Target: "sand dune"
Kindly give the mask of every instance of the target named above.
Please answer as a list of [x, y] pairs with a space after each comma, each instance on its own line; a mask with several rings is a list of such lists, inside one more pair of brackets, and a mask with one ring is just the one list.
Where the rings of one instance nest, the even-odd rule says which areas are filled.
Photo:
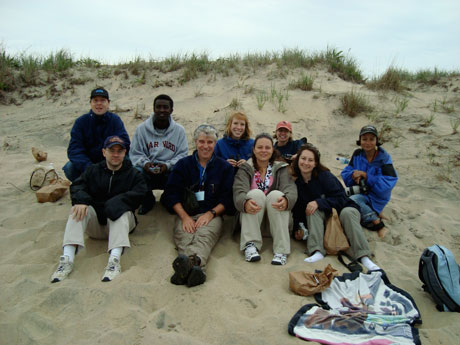
[[[102, 85], [110, 91], [112, 110], [118, 109], [131, 137], [138, 124], [150, 114], [154, 97], [161, 93], [169, 94], [175, 101], [173, 118], [185, 127], [191, 148], [191, 134], [197, 125], [205, 122], [215, 125], [222, 133], [226, 116], [234, 110], [229, 106], [235, 98], [250, 119], [254, 134], [264, 131], [272, 133], [278, 120], [284, 119], [293, 122], [295, 137], [305, 136], [321, 150], [323, 163], [338, 176], [343, 166], [336, 161], [336, 155], [350, 155], [356, 147], [357, 134], [362, 125], [373, 123], [384, 133], [385, 147], [391, 154], [400, 178], [384, 214], [392, 220], [388, 222], [389, 234], [381, 241], [376, 234], [366, 231], [376, 262], [386, 271], [390, 281], [413, 296], [421, 312], [423, 323], [419, 327], [422, 344], [456, 344], [460, 338], [460, 315], [455, 313], [439, 313], [429, 295], [422, 290], [417, 274], [419, 257], [424, 248], [435, 243], [447, 246], [460, 261], [460, 153], [460, 134], [452, 134], [451, 119], [460, 117], [460, 78], [451, 78], [429, 87], [415, 84], [402, 94], [371, 91], [364, 86], [344, 81], [322, 69], [310, 71], [315, 77], [313, 91], [289, 90], [284, 113], [270, 99], [259, 111], [256, 99], [257, 90], [286, 90], [288, 83], [300, 74], [300, 70], [289, 70], [286, 78], [267, 78], [273, 65], [250, 73], [216, 77], [204, 76], [182, 85], [151, 87], [156, 80], [176, 80], [175, 72], [148, 77], [146, 85], [134, 85], [135, 77], [124, 78], [120, 75], [94, 81], [65, 90], [56, 96], [46, 97], [46, 85], [26, 91], [39, 96], [15, 105], [0, 105], [1, 129], [0, 208], [0, 344], [301, 344], [299, 340], [287, 334], [287, 322], [302, 305], [314, 302], [313, 298], [295, 295], [288, 288], [288, 271], [322, 269], [329, 263], [341, 272], [347, 271], [333, 255], [316, 264], [303, 263], [305, 244], [294, 242], [286, 267], [271, 266], [271, 239], [266, 239], [259, 263], [247, 264], [238, 249], [238, 237], [231, 237], [232, 219], [226, 218], [226, 231], [213, 252], [207, 268], [208, 280], [204, 285], [190, 288], [170, 284], [171, 264], [176, 255], [172, 237], [173, 218], [157, 203], [153, 211], [139, 218], [140, 223], [132, 237], [132, 247], [122, 258], [122, 275], [110, 283], [102, 283], [100, 279], [107, 260], [106, 242], [89, 240], [86, 249], [77, 255], [74, 272], [63, 282], [50, 284], [49, 279], [59, 259], [64, 228], [71, 203], [68, 194], [56, 203], [39, 204], [28, 185], [30, 174], [36, 164], [30, 150], [33, 145], [48, 152], [47, 164], [52, 162], [60, 174], [65, 161], [70, 129], [76, 117], [89, 109], [89, 92], [96, 85]], [[375, 110], [352, 118], [340, 113], [340, 96], [352, 89], [363, 94]], [[455, 108], [452, 114], [433, 108], [433, 101], [447, 99]], [[407, 109], [397, 114], [396, 103], [399, 98], [408, 98]], [[74, 70], [75, 75], [95, 74], [90, 70]], [[436, 115], [430, 124], [425, 124], [432, 113]]]

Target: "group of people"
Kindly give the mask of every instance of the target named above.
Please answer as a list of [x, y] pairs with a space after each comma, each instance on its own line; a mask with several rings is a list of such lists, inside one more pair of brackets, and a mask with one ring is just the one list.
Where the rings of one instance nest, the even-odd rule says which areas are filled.
[[84, 244], [84, 233], [95, 239], [108, 239], [109, 258], [101, 281], [111, 281], [121, 273], [120, 259], [125, 249], [130, 247], [129, 234], [135, 229], [137, 222], [135, 211], [140, 215], [147, 214], [155, 205], [154, 189], [164, 190], [159, 201], [172, 214], [176, 215], [173, 236], [178, 253], [172, 264], [174, 272], [170, 279], [171, 283], [191, 287], [204, 283], [206, 279], [205, 267], [211, 252], [222, 234], [224, 213], [235, 217], [236, 229], [240, 230], [240, 248], [247, 262], [260, 261], [264, 234], [268, 231], [273, 239], [273, 265], [285, 265], [290, 251], [291, 233], [298, 241], [303, 238], [304, 225], [308, 228], [307, 251], [309, 255], [305, 262], [317, 262], [326, 256], [323, 243], [324, 223], [335, 207], [350, 244], [349, 256], [359, 261], [369, 270], [380, 269], [371, 259], [369, 247], [361, 226], [381, 232], [385, 230], [381, 213], [390, 198], [397, 176], [389, 154], [380, 146], [377, 129], [370, 125], [362, 128], [357, 143], [360, 147], [353, 154], [350, 162], [341, 173], [346, 186], [365, 186], [365, 191], [348, 197], [340, 181], [320, 162], [320, 151], [305, 138], [293, 140], [291, 123], [283, 120], [277, 124], [274, 136], [267, 133], [257, 134], [253, 140], [248, 117], [240, 111], [229, 116], [222, 139], [218, 139], [218, 132], [213, 126], [205, 124], [198, 126], [193, 133], [194, 151], [189, 156], [187, 140], [184, 128], [172, 119], [174, 101], [167, 95], [158, 95], [153, 102], [153, 114], [137, 127], [131, 142], [121, 119], [108, 111], [110, 102], [108, 91], [99, 87], [91, 92], [90, 101], [91, 111], [77, 119], [72, 129], [68, 152], [69, 161], [63, 168], [68, 179], [72, 181], [70, 189], [72, 208], [66, 225], [63, 244], [63, 253], [51, 278], [52, 283], [62, 281], [73, 271], [75, 255]]

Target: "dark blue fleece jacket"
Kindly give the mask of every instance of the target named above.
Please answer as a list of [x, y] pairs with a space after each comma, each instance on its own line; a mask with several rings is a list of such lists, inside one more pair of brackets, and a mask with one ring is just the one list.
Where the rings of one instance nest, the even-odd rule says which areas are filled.
[[200, 169], [199, 169], [195, 151], [193, 154], [179, 160], [174, 166], [169, 175], [161, 200], [162, 204], [167, 208], [170, 213], [174, 213], [173, 207], [175, 204], [183, 202], [184, 191], [185, 187], [192, 187], [193, 193], [203, 189], [205, 193], [204, 201], [199, 201], [199, 209], [195, 214], [205, 213], [220, 203], [224, 205], [226, 213], [232, 213], [234, 209], [232, 197], [232, 188], [234, 176], [234, 169], [230, 164], [221, 158], [214, 155], [212, 161], [209, 162], [205, 170], [204, 187], [200, 188]]
[[229, 159], [233, 159], [237, 161], [241, 159], [247, 160], [251, 157], [254, 140], [250, 138], [251, 139], [245, 140], [237, 140], [227, 136], [225, 136], [218, 140], [216, 145], [215, 150], [216, 155], [226, 160]]
[[71, 137], [67, 152], [69, 159], [77, 170], [82, 172], [90, 165], [104, 160], [102, 152], [103, 144], [106, 138], [110, 136], [116, 135], [123, 139], [127, 145], [127, 152], [128, 154], [130, 143], [129, 136], [120, 117], [113, 113], [107, 112], [103, 115], [96, 115], [91, 111], [76, 119], [71, 131]]

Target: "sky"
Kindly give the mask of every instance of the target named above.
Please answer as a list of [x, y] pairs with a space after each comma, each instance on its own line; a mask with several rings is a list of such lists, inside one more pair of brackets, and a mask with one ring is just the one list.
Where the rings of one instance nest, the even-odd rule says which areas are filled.
[[356, 59], [359, 67], [368, 77], [382, 74], [390, 65], [413, 72], [422, 69], [460, 70], [460, 0], [454, 0], [397, 0], [321, 0], [162, 0], [113, 0], [109, 1], [69, 0], [0, 0], [0, 39], [1, 49], [12, 55], [23, 53], [46, 56], [61, 49], [69, 50], [75, 58], [90, 57], [106, 63], [126, 62], [138, 57], [160, 59], [174, 55], [206, 52], [212, 58], [228, 56], [235, 53], [243, 54], [296, 48], [312, 52], [323, 51], [330, 47], [340, 50]]

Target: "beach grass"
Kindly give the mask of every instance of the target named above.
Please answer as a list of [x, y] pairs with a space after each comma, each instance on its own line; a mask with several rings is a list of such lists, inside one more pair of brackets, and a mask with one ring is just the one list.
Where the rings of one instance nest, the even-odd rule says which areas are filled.
[[[305, 73], [315, 68], [325, 68], [331, 73], [344, 80], [356, 83], [365, 83], [368, 88], [376, 90], [390, 90], [401, 92], [406, 89], [403, 82], [412, 81], [431, 85], [436, 83], [443, 77], [456, 76], [460, 75], [459, 71], [443, 71], [436, 68], [431, 70], [427, 69], [412, 73], [390, 66], [383, 75], [366, 80], [356, 61], [353, 57], [334, 47], [327, 47], [325, 51], [311, 52], [297, 48], [283, 50], [279, 52], [272, 51], [242, 54], [233, 54], [215, 59], [211, 58], [207, 52], [186, 54], [174, 54], [161, 59], [152, 58], [146, 59], [136, 55], [131, 61], [108, 65], [88, 57], [75, 58], [72, 53], [64, 49], [53, 52], [44, 57], [26, 53], [14, 55], [8, 53], [0, 42], [0, 92], [9, 92], [20, 91], [24, 88], [48, 83], [56, 78], [69, 77], [72, 68], [97, 68], [96, 74], [98, 78], [105, 79], [113, 75], [123, 74], [127, 80], [128, 73], [137, 76], [137, 84], [146, 84], [149, 73], [156, 71], [164, 73], [179, 72], [178, 76], [174, 77], [175, 82], [182, 85], [203, 75], [211, 74], [210, 80], [216, 80], [217, 74], [227, 78], [234, 72], [240, 74], [255, 73], [260, 69], [270, 65], [274, 66], [267, 79], [285, 78], [296, 68], [304, 69], [302, 76], [290, 84], [289, 88], [298, 88], [306, 91], [311, 90], [314, 80], [311, 74]], [[452, 106], [444, 103], [444, 112], [453, 112]], [[283, 103], [279, 101], [279, 109], [283, 108]], [[247, 93], [253, 93], [254, 89], [248, 89]]]
[[341, 98], [341, 112], [351, 117], [354, 117], [363, 112], [368, 112], [372, 110], [371, 106], [364, 95], [352, 89], [351, 91], [344, 94]]

